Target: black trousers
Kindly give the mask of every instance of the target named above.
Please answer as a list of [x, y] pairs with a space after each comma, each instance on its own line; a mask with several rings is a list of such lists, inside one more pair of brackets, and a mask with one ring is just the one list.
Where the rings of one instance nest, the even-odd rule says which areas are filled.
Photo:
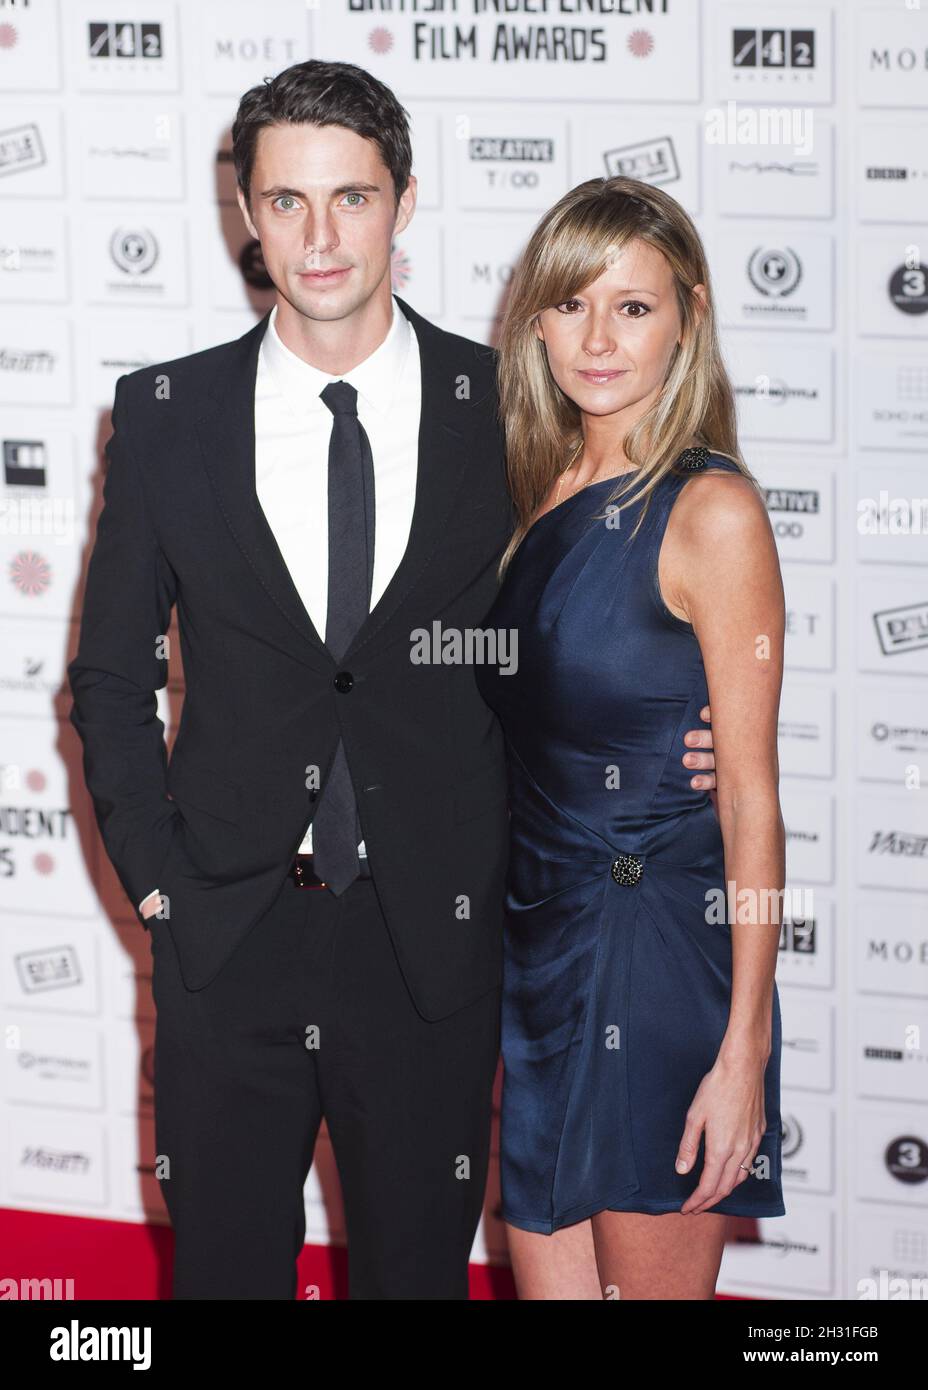
[[349, 1297], [371, 1299], [467, 1299], [467, 1262], [483, 1204], [489, 1156], [492, 1088], [499, 1047], [499, 989], [446, 1018], [432, 1023], [419, 1016], [402, 977], [372, 879], [358, 879], [339, 899], [326, 890], [298, 889], [288, 877], [273, 904], [206, 988], [192, 993], [184, 987], [168, 925], [155, 919], [151, 935], [155, 1006], [155, 1133], [161, 1186], [175, 1234], [174, 1299], [293, 1299], [296, 1295], [296, 1260], [306, 1236], [303, 1192], [321, 1119], [326, 1119], [341, 1183], [348, 1243]]

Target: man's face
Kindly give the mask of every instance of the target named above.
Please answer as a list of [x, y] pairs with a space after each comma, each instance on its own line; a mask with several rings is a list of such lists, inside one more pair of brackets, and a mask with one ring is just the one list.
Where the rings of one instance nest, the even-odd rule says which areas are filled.
[[389, 287], [392, 237], [409, 223], [415, 206], [416, 180], [414, 176], [396, 207], [393, 181], [375, 143], [344, 127], [282, 124], [259, 130], [250, 188], [250, 215], [240, 188], [237, 196], [249, 232], [259, 240], [267, 270], [279, 293], [300, 313], [314, 320], [344, 319], [369, 300], [385, 279]]

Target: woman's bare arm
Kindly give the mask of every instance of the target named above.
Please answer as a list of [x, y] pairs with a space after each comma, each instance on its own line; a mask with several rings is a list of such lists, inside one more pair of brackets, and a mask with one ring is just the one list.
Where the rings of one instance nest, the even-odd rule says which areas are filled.
[[[724, 1142], [719, 1152], [711, 1153], [712, 1131], [707, 1131], [707, 1153], [702, 1180], [682, 1211], [706, 1210], [748, 1175], [737, 1167], [746, 1153], [754, 1154], [764, 1130], [763, 1071], [770, 1052], [773, 990], [785, 869], [785, 836], [778, 796], [777, 719], [782, 678], [785, 607], [778, 557], [766, 510], [750, 481], [730, 473], [708, 473], [688, 482], [670, 515], [660, 558], [660, 583], [668, 606], [692, 624], [703, 656], [710, 699], [718, 783], [717, 809], [723, 838], [733, 957], [733, 986], [729, 1022], [714, 1070], [728, 1100], [716, 1111], [722, 1116], [715, 1137]], [[700, 1137], [689, 1120], [683, 1142]]]

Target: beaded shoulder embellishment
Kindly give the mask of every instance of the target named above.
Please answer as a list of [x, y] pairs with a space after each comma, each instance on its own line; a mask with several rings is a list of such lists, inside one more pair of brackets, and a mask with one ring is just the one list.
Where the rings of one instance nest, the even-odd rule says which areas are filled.
[[683, 450], [677, 461], [677, 466], [687, 471], [695, 471], [704, 468], [710, 456], [710, 450], [704, 446], [696, 446]]

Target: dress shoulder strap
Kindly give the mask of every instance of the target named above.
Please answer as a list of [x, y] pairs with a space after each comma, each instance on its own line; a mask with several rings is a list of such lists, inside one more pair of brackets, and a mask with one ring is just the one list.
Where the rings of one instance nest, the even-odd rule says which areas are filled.
[[684, 478], [691, 476], [696, 473], [716, 469], [740, 472], [738, 465], [732, 460], [723, 455], [714, 452], [705, 446], [696, 446], [683, 451], [673, 466], [672, 472]]

